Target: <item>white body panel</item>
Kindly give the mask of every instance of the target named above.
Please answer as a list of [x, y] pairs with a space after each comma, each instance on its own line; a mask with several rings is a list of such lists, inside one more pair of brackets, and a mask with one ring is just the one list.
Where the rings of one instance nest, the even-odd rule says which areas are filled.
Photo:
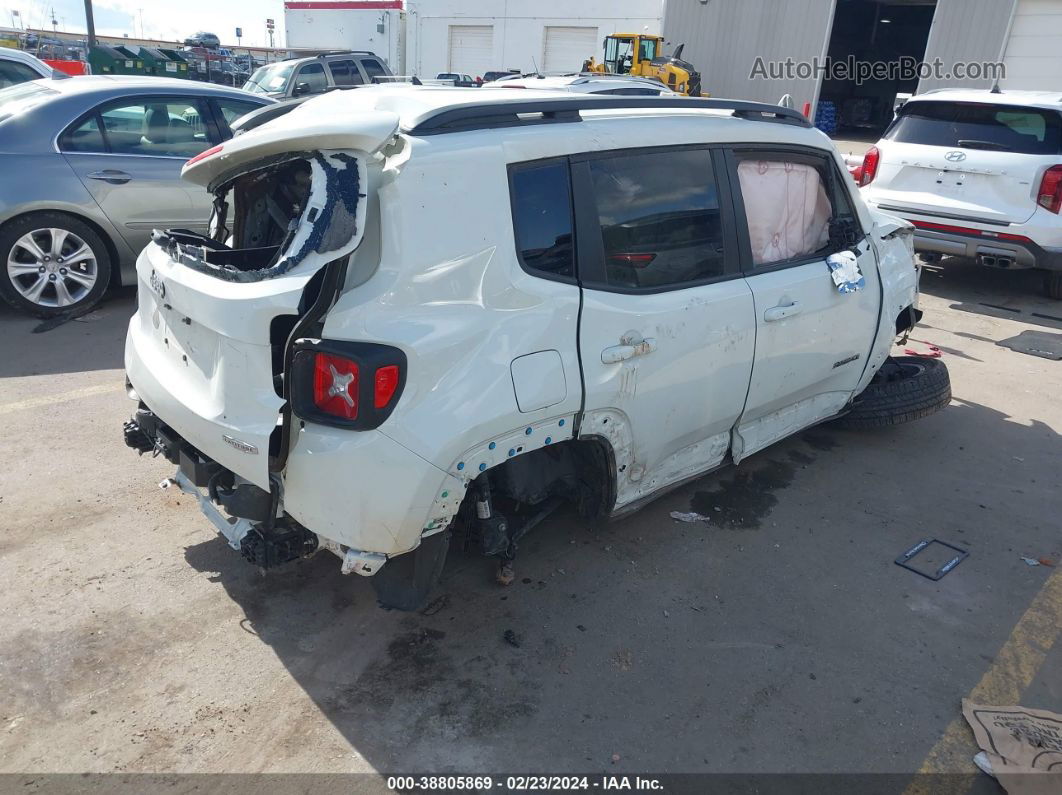
[[[586, 385], [586, 409], [601, 420], [596, 432], [606, 435], [617, 452], [617, 509], [699, 471], [717, 466], [727, 453], [730, 430], [742, 412], [752, 367], [755, 339], [752, 294], [743, 278], [724, 282], [653, 294], [626, 295], [589, 289], [585, 291], [581, 339]], [[643, 351], [625, 360], [608, 363], [606, 352], [617, 346], [634, 344], [643, 339]]]
[[837, 414], [853, 397], [878, 330], [868, 319], [876, 317], [881, 300], [877, 267], [868, 243], [860, 243], [860, 268], [867, 283], [858, 293], [841, 294], [830, 280], [822, 277], [827, 270], [825, 260], [747, 277], [755, 302], [755, 361], [744, 411], [735, 433], [733, 456], [736, 461], [812, 424]]

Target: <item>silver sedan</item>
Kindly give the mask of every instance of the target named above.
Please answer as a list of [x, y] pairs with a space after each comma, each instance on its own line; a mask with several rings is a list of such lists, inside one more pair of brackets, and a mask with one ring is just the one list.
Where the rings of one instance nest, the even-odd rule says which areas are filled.
[[109, 285], [132, 284], [135, 279], [135, 259], [155, 228], [179, 227], [205, 232], [211, 209], [211, 196], [202, 188], [180, 180], [181, 166], [191, 157], [231, 137], [230, 121], [274, 101], [234, 89], [174, 79], [143, 77], [87, 76], [64, 80], [36, 80], [0, 90], [0, 270], [0, 295], [14, 306], [42, 317], [81, 312], [97, 302]]

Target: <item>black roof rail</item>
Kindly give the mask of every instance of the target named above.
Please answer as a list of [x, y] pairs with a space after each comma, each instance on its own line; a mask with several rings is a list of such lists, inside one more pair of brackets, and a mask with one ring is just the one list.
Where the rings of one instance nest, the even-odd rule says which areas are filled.
[[375, 53], [371, 51], [355, 50], [331, 50], [316, 55], [315, 57], [320, 58], [329, 56], [344, 55], [366, 55], [375, 56]]
[[748, 101], [710, 98], [623, 96], [587, 96], [544, 99], [515, 102], [485, 102], [440, 109], [419, 120], [407, 132], [412, 135], [429, 135], [471, 130], [550, 123], [582, 122], [579, 111], [601, 109], [676, 108], [690, 110], [714, 110], [731, 111], [736, 118], [784, 124], [811, 128], [810, 122], [798, 111], [780, 106]]

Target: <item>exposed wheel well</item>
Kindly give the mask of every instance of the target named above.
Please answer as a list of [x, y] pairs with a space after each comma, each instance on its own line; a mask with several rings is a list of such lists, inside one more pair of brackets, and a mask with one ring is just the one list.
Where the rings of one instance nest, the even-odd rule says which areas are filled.
[[21, 213], [6, 220], [0, 226], [0, 230], [11, 224], [27, 217], [39, 214], [50, 214], [67, 216], [87, 225], [100, 237], [107, 249], [108, 254], [111, 260], [111, 272], [109, 288], [121, 286], [121, 262], [119, 253], [116, 245], [109, 233], [96, 222], [85, 215], [64, 210], [54, 209], [38, 209]]
[[514, 457], [480, 474], [470, 486], [459, 510], [457, 527], [464, 530], [477, 524], [477, 501], [488, 497], [493, 503], [489, 515], [509, 517], [500, 527], [500, 532], [514, 542], [562, 501], [574, 505], [582, 516], [589, 520], [603, 519], [610, 515], [616, 499], [616, 467], [612, 449], [607, 440], [594, 436], [560, 442]]
[[908, 306], [901, 311], [897, 316], [896, 321], [896, 331], [898, 335], [902, 334], [913, 329], [921, 319], [923, 315], [921, 311], [910, 306]]

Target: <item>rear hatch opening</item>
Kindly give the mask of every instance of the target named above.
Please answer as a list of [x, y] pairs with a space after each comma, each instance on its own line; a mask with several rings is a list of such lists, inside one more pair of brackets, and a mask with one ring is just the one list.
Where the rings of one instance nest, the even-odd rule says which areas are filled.
[[231, 282], [251, 282], [274, 278], [299, 270], [309, 273], [355, 249], [363, 233], [365, 169], [363, 158], [348, 150], [287, 153], [248, 163], [210, 187], [215, 197], [209, 237], [186, 230], [169, 230], [155, 234], [155, 241], [168, 251], [172, 259], [203, 273]]

